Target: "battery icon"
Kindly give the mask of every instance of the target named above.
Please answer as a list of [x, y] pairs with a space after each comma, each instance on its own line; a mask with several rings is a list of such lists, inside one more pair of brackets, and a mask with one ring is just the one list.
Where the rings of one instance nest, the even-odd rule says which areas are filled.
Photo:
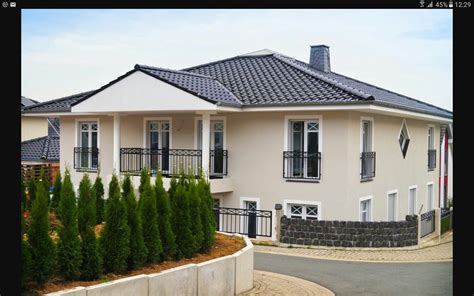
[[453, 1], [451, 0], [449, 2], [449, 7], [452, 8], [453, 6]]

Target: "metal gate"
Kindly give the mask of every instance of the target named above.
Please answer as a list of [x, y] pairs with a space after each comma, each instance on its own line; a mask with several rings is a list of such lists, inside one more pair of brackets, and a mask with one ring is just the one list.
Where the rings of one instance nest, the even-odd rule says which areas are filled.
[[421, 232], [420, 236], [422, 237], [426, 236], [431, 233], [435, 230], [435, 210], [432, 210], [421, 215]]
[[256, 238], [256, 236], [272, 237], [272, 211], [264, 210], [259, 210], [235, 208], [218, 207], [214, 209], [216, 220], [217, 230], [223, 232], [244, 234], [251, 238]]

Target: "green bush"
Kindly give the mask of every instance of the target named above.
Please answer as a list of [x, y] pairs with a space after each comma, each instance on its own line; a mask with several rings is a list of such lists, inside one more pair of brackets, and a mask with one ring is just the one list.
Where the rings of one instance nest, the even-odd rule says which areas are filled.
[[27, 205], [27, 209], [30, 210], [32, 209], [32, 205], [36, 197], [36, 185], [35, 176], [33, 170], [30, 171], [30, 176], [27, 183], [27, 188], [29, 197], [26, 204]]
[[79, 238], [76, 201], [75, 193], [71, 181], [69, 172], [66, 170], [60, 198], [59, 207], [61, 226], [59, 229], [58, 256], [58, 265], [60, 273], [66, 280], [74, 280], [79, 278], [82, 260], [81, 247], [81, 242]]
[[81, 252], [82, 256], [81, 275], [81, 279], [86, 280], [93, 280], [98, 278], [101, 273], [101, 260], [97, 242], [95, 235], [96, 209], [94, 192], [92, 189], [92, 184], [87, 174], [84, 174], [83, 178], [80, 183], [79, 188], [78, 213], [78, 217], [79, 231], [81, 239]]
[[147, 249], [144, 242], [142, 225], [141, 218], [138, 207], [132, 184], [129, 176], [127, 175], [123, 183], [123, 197], [126, 205], [128, 221], [128, 224], [130, 228], [130, 254], [127, 260], [129, 269], [133, 269], [142, 266], [145, 262], [147, 258]]
[[150, 183], [150, 173], [148, 169], [149, 168], [143, 168], [141, 171], [140, 178], [140, 182], [138, 190], [140, 194], [141, 195], [144, 189], [145, 184], [148, 183], [148, 185], [152, 185]]
[[54, 181], [53, 194], [50, 207], [53, 209], [57, 209], [59, 205], [61, 189], [62, 187], [61, 176], [60, 172], [58, 172], [55, 177]]
[[117, 178], [114, 174], [109, 185], [109, 196], [106, 204], [105, 219], [105, 225], [100, 240], [100, 244], [103, 260], [105, 272], [122, 273], [127, 270], [127, 259], [130, 254], [129, 240], [130, 238], [130, 229], [127, 222], [127, 213], [125, 204], [120, 197], [120, 190]]
[[152, 262], [150, 263], [158, 262], [161, 258], [163, 251], [158, 225], [157, 218], [156, 199], [155, 197], [149, 181], [146, 181], [142, 188], [142, 192], [140, 198], [140, 208], [141, 216], [142, 220], [143, 234], [145, 245], [148, 251], [147, 258], [147, 262]]
[[175, 188], [173, 194], [172, 201], [171, 199], [173, 218], [173, 230], [176, 235], [176, 245], [177, 249], [175, 254], [175, 258], [180, 259], [184, 257], [189, 258], [192, 256], [194, 248], [194, 239], [193, 235], [191, 231], [191, 221], [190, 214], [189, 201], [185, 183], [179, 181]]
[[31, 216], [32, 221], [28, 233], [28, 241], [31, 247], [31, 256], [33, 264], [32, 263], [31, 274], [33, 279], [40, 284], [44, 283], [52, 274], [55, 268], [55, 247], [51, 238], [49, 235], [50, 225], [48, 217], [47, 192], [46, 193], [43, 186], [38, 186], [36, 193], [36, 197], [32, 203]]
[[50, 202], [50, 196], [49, 192], [51, 184], [50, 185], [49, 177], [47, 176], [45, 171], [43, 167], [42, 167], [40, 171], [40, 180], [39, 180], [42, 185], [45, 189], [45, 190], [48, 194], [47, 193], [48, 201], [48, 206]]
[[101, 224], [104, 220], [105, 203], [104, 198], [104, 188], [101, 177], [100, 178], [99, 172], [94, 182], [93, 189], [94, 195], [96, 199], [96, 224]]
[[20, 213], [21, 221], [21, 286], [22, 290], [25, 286], [25, 285], [30, 278], [32, 263], [30, 247], [28, 243], [28, 242], [23, 239], [23, 236], [25, 232], [25, 224], [23, 214], [23, 210], [21, 210], [21, 215]]
[[175, 254], [176, 250], [175, 234], [173, 232], [171, 222], [172, 219], [171, 214], [171, 207], [169, 198], [168, 194], [164, 188], [161, 173], [158, 173], [155, 183], [155, 192], [157, 208], [158, 225], [162, 244], [163, 246], [163, 258], [167, 259], [171, 257]]
[[188, 181], [188, 188], [186, 193], [188, 197], [191, 221], [191, 232], [193, 235], [193, 252], [197, 252], [201, 250], [204, 237], [202, 223], [201, 218], [202, 220], [201, 212], [203, 209], [200, 201], [202, 197], [199, 194], [196, 181], [191, 177]]
[[212, 196], [210, 190], [210, 184], [202, 176], [198, 183], [198, 193], [201, 198], [201, 216], [203, 232], [203, 240], [202, 244], [201, 251], [205, 252], [209, 251], [214, 243], [215, 237], [216, 223], [215, 216], [213, 208], [213, 201]]

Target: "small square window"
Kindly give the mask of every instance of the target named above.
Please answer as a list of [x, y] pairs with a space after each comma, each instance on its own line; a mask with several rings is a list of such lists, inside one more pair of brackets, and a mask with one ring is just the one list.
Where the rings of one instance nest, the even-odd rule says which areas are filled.
[[89, 124], [81, 124], [81, 130], [85, 131], [89, 130]]
[[223, 131], [223, 124], [222, 122], [218, 122], [214, 124], [214, 131]]
[[97, 131], [97, 124], [91, 124], [91, 129], [95, 131]]
[[368, 199], [360, 202], [360, 221], [364, 222], [369, 221], [371, 221], [371, 210], [370, 205], [371, 201], [372, 200]]
[[158, 124], [156, 123], [150, 123], [150, 130], [153, 131], [157, 131], [158, 129]]
[[405, 122], [403, 122], [399, 137], [399, 142], [402, 154], [405, 159], [410, 140], [408, 135], [408, 131]]
[[294, 205], [292, 206], [291, 207], [291, 212], [292, 216], [293, 214], [300, 215], [302, 214], [302, 206]]
[[308, 122], [307, 127], [309, 132], [310, 131], [318, 131], [319, 127], [319, 123], [317, 122]]
[[166, 123], [162, 123], [161, 126], [162, 130], [165, 131], [169, 131], [170, 126], [169, 123], [165, 122]]

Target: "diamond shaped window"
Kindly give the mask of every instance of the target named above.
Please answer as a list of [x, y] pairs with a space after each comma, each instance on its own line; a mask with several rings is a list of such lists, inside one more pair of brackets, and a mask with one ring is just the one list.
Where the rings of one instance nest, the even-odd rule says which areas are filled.
[[408, 148], [410, 140], [406, 124], [405, 120], [402, 125], [402, 126], [399, 137], [399, 142], [402, 154], [404, 158], [405, 158]]

